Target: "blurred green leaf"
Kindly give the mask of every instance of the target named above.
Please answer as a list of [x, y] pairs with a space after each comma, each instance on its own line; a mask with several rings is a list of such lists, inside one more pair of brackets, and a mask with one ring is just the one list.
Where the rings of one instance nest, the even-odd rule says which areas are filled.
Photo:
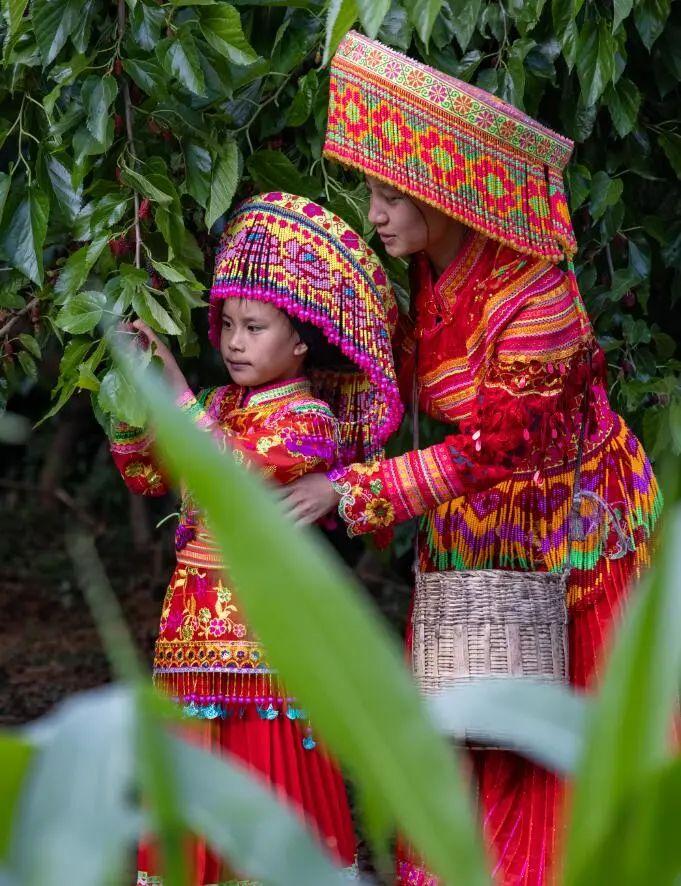
[[210, 193], [212, 162], [210, 152], [204, 147], [194, 142], [190, 142], [185, 146], [186, 168], [186, 190], [205, 210], [207, 206]]
[[37, 42], [42, 59], [43, 67], [47, 66], [54, 60], [61, 50], [78, 23], [81, 5], [80, 0], [31, 0], [31, 18]]
[[252, 155], [246, 163], [247, 169], [259, 187], [264, 191], [273, 190], [280, 190], [301, 195], [314, 199], [318, 197], [320, 192], [320, 183], [311, 177], [303, 176], [288, 158], [282, 152], [270, 150], [261, 150]]
[[631, 13], [634, 4], [634, 0], [613, 0], [613, 24], [612, 29], [614, 33], [619, 28], [620, 24], [628, 18]]
[[375, 38], [387, 14], [391, 4], [391, 0], [357, 0], [357, 4], [359, 11], [359, 15], [363, 30], [370, 38]]
[[[422, 704], [402, 664], [400, 652], [389, 639], [365, 598], [348, 590], [349, 577], [342, 574], [330, 556], [307, 535], [283, 521], [269, 495], [253, 477], [219, 453], [214, 444], [171, 406], [166, 394], [141, 376], [138, 381], [152, 416], [157, 438], [169, 467], [186, 482], [207, 513], [248, 615], [289, 685], [304, 704], [328, 744], [352, 770], [354, 776], [372, 795], [380, 795], [389, 813], [441, 876], [472, 884], [485, 883], [481, 849], [449, 749], [436, 735], [423, 714]], [[296, 603], [269, 592], [274, 574], [280, 585], [296, 589]], [[268, 558], [258, 555], [266, 538]], [[347, 704], [347, 715], [339, 717], [339, 705]], [[253, 506], [246, 510], [238, 505], [247, 499]], [[373, 680], [365, 680], [370, 661]], [[219, 488], [213, 478], [225, 477]]]
[[449, 6], [452, 12], [452, 21], [456, 38], [462, 52], [466, 51], [473, 36], [480, 12], [482, 0], [449, 0]]
[[[593, 711], [587, 732], [586, 750], [575, 787], [565, 870], [565, 886], [583, 885], [609, 881], [611, 860], [603, 850], [609, 836], [610, 828], [621, 808], [671, 754], [669, 741], [671, 721], [678, 699], [678, 677], [681, 672], [681, 646], [678, 641], [681, 624], [681, 512], [678, 505], [668, 506], [662, 531], [661, 546], [653, 568], [629, 603], [628, 616], [621, 626], [607, 669], [599, 699]], [[613, 729], [616, 725], [617, 741], [613, 741]], [[630, 814], [635, 814], [636, 808], [629, 805]]]

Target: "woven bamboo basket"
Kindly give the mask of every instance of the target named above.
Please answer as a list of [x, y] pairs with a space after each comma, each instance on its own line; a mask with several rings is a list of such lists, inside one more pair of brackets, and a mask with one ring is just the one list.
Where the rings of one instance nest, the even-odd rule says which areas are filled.
[[550, 681], [567, 682], [568, 675], [566, 585], [568, 573], [537, 573], [483, 569], [426, 573], [417, 572], [413, 613], [412, 669], [417, 682], [424, 693], [431, 694], [458, 682], [487, 677], [525, 677]]

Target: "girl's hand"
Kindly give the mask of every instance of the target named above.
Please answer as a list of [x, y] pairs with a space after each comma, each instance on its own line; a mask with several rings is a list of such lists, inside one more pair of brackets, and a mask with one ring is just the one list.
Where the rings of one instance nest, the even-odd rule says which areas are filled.
[[298, 525], [307, 525], [313, 523], [334, 509], [338, 504], [340, 497], [333, 487], [330, 480], [324, 474], [312, 473], [302, 477], [281, 489], [281, 495], [286, 515]]
[[141, 320], [137, 319], [130, 324], [125, 324], [128, 330], [137, 332], [137, 343], [144, 351], [151, 345], [153, 355], [159, 358], [163, 365], [164, 377], [176, 394], [182, 393], [188, 389], [188, 384], [170, 349], [165, 345], [151, 328]]

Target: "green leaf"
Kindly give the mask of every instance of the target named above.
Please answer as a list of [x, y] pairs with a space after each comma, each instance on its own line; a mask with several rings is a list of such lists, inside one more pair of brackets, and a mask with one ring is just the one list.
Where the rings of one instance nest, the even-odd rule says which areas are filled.
[[592, 177], [591, 188], [591, 193], [590, 212], [593, 219], [598, 220], [605, 212], [608, 207], [617, 203], [622, 195], [623, 185], [621, 178], [612, 179], [605, 171], [599, 171]]
[[573, 211], [583, 204], [583, 203], [589, 195], [591, 190], [591, 173], [589, 169], [583, 165], [579, 164], [569, 165], [566, 171], [569, 186], [570, 204], [570, 209]]
[[357, 0], [357, 4], [359, 12], [359, 16], [364, 32], [372, 39], [376, 37], [381, 26], [391, 6], [391, 0]]
[[205, 96], [206, 92], [204, 75], [201, 67], [197, 45], [192, 35], [188, 29], [184, 28], [177, 32], [176, 36], [168, 44], [163, 61], [164, 66], [168, 73], [175, 77], [189, 91], [200, 96]]
[[156, 331], [173, 335], [179, 335], [182, 330], [172, 318], [168, 312], [155, 298], [147, 288], [143, 291], [137, 289], [132, 298], [132, 307], [136, 314], [146, 323]]
[[178, 262], [174, 265], [164, 262], [151, 260], [151, 263], [155, 270], [166, 280], [170, 282], [179, 283], [190, 282], [195, 288], [204, 289], [189, 268], [184, 266], [180, 267]]
[[151, 174], [147, 177], [126, 166], [122, 166], [120, 175], [121, 181], [128, 185], [140, 193], [154, 202], [168, 207], [174, 201], [174, 188], [168, 179], [156, 174]]
[[663, 132], [658, 134], [658, 143], [663, 150], [675, 173], [677, 178], [681, 178], [681, 135], [671, 132]]
[[613, 0], [613, 24], [612, 28], [613, 32], [617, 31], [621, 23], [627, 19], [631, 12], [634, 4], [634, 0]]
[[7, 196], [9, 192], [11, 183], [11, 176], [4, 172], [0, 172], [0, 220], [1, 222]]
[[641, 95], [635, 84], [626, 77], [621, 77], [615, 86], [609, 86], [605, 94], [605, 99], [614, 125], [618, 133], [622, 138], [629, 134], [636, 124], [641, 101]]
[[62, 208], [71, 222], [75, 220], [82, 208], [82, 201], [83, 189], [81, 184], [77, 188], [73, 187], [71, 172], [55, 156], [51, 155], [47, 159], [48, 173], [57, 202]]
[[[681, 646], [678, 641], [681, 630], [681, 514], [678, 503], [667, 507], [654, 563], [642, 584], [628, 602], [625, 619], [619, 624], [615, 646], [611, 653], [599, 698], [589, 720], [585, 754], [572, 795], [573, 805], [564, 870], [564, 886], [611, 882], [609, 866], [613, 863], [601, 851], [623, 803], [633, 817], [637, 814], [634, 794], [672, 753], [671, 725], [678, 702], [678, 676], [681, 671]], [[613, 729], [616, 725], [618, 740], [613, 743]], [[638, 882], [635, 878], [625, 881], [632, 884]], [[620, 843], [618, 851], [628, 851]], [[653, 860], [646, 854], [649, 865]]]
[[4, 273], [0, 275], [0, 308], [13, 310], [25, 307], [25, 300], [22, 296], [19, 291], [27, 282], [25, 277], [19, 273], [13, 272], [9, 274]]
[[25, 737], [7, 732], [0, 732], [0, 796], [4, 797], [0, 808], [0, 860], [5, 860], [18, 812], [21, 793], [25, 786], [34, 749]]
[[206, 215], [206, 226], [210, 229], [214, 223], [230, 206], [238, 183], [239, 173], [239, 152], [236, 142], [228, 140], [222, 148], [215, 164], [211, 184], [209, 205]]
[[131, 17], [131, 28], [134, 40], [143, 50], [153, 51], [159, 42], [166, 15], [164, 9], [153, 5], [141, 2], [134, 7]]
[[157, 62], [152, 59], [124, 59], [122, 63], [124, 69], [132, 79], [145, 93], [159, 97], [165, 93], [165, 86], [166, 76], [162, 68]]
[[449, 5], [452, 12], [452, 23], [455, 35], [462, 52], [466, 52], [471, 39], [475, 31], [482, 4], [482, 0], [449, 0]]
[[79, 0], [31, 0], [31, 18], [36, 39], [42, 59], [43, 68], [49, 65], [56, 57], [79, 22], [81, 4]]
[[[12, 870], [21, 884], [39, 883], [43, 886], [63, 886], [68, 883], [100, 883], [109, 879], [122, 882], [124, 853], [132, 834], [129, 799], [135, 763], [133, 738], [134, 714], [130, 700], [118, 689], [95, 691], [71, 699], [39, 722], [33, 741], [37, 746], [33, 755], [30, 777], [20, 805], [11, 847]], [[69, 783], [70, 803], [64, 804], [63, 775], [66, 771], [72, 773]], [[96, 799], [90, 790], [93, 783], [99, 784], [102, 793]], [[42, 850], [34, 851], [38, 841]]]
[[608, 23], [603, 19], [597, 23], [587, 19], [579, 35], [577, 47], [576, 63], [577, 71], [583, 95], [584, 102], [587, 106], [592, 105], [597, 101], [613, 78], [615, 71], [615, 55], [617, 46]]
[[29, 351], [32, 355], [38, 359], [41, 359], [42, 355], [40, 346], [34, 336], [24, 333], [20, 333], [18, 337], [24, 348]]
[[330, 0], [326, 19], [325, 32], [326, 36], [323, 57], [323, 64], [326, 65], [336, 50], [341, 40], [352, 27], [358, 19], [359, 11], [357, 0]]
[[671, 9], [671, 0], [640, 0], [636, 5], [634, 11], [634, 21], [639, 34], [646, 48], [650, 51], [653, 45], [663, 31]]
[[215, 5], [203, 6], [198, 11], [201, 30], [208, 43], [219, 53], [238, 65], [249, 65], [257, 60], [258, 56], [248, 42], [243, 32], [238, 11], [232, 6], [226, 3], [220, 3]]
[[298, 80], [298, 90], [290, 106], [287, 117], [287, 125], [292, 126], [299, 126], [306, 122], [309, 117], [312, 110], [314, 99], [317, 93], [319, 83], [318, 74], [313, 68]]
[[97, 396], [97, 402], [105, 413], [112, 414], [120, 420], [125, 422], [133, 427], [143, 427], [146, 422], [146, 413], [137, 393], [131, 386], [126, 378], [119, 369], [114, 367], [109, 370], [101, 380], [100, 386]]
[[90, 332], [95, 328], [101, 319], [106, 305], [106, 297], [103, 292], [93, 291], [84, 291], [69, 299], [56, 316], [55, 323], [60, 329], [75, 334]]
[[118, 92], [118, 88], [115, 78], [109, 75], [102, 77], [87, 78], [83, 87], [84, 94], [87, 86], [91, 86], [87, 91], [87, 120], [86, 125], [93, 138], [102, 144], [106, 143], [109, 118], [109, 108], [114, 101]]
[[89, 244], [82, 247], [70, 255], [60, 272], [55, 285], [55, 292], [63, 303], [70, 296], [74, 296], [84, 284], [92, 268], [108, 242], [108, 234], [98, 237]]
[[23, 273], [36, 284], [41, 285], [43, 280], [43, 259], [42, 252], [46, 234], [49, 209], [49, 199], [34, 183], [16, 208], [9, 223], [6, 228], [2, 242], [2, 247], [10, 265]]
[[513, 678], [498, 680], [491, 679], [477, 681], [473, 684], [460, 684], [443, 692], [429, 700], [429, 708], [435, 723], [441, 731], [461, 741], [468, 740], [513, 749], [552, 770], [568, 773], [573, 773], [583, 753], [588, 701], [585, 697], [559, 684], [538, 683], [528, 679]]
[[185, 147], [186, 170], [185, 191], [191, 196], [205, 209], [207, 207], [210, 194], [212, 165], [212, 159], [209, 151], [204, 147], [193, 142], [188, 142]]
[[303, 175], [285, 155], [279, 151], [261, 150], [252, 155], [246, 163], [249, 172], [260, 188], [265, 191], [270, 190], [281, 190], [314, 199], [319, 196], [320, 186], [319, 182], [309, 176]]
[[444, 4], [444, 0], [413, 0], [409, 9], [411, 19], [422, 42], [427, 46], [437, 17]]
[[37, 380], [38, 376], [37, 366], [31, 354], [26, 351], [21, 351], [18, 355], [18, 361], [25, 374], [34, 380]]
[[393, 4], [383, 22], [378, 36], [380, 40], [390, 46], [396, 47], [406, 52], [411, 44], [413, 28], [409, 20], [408, 11], [399, 5]]

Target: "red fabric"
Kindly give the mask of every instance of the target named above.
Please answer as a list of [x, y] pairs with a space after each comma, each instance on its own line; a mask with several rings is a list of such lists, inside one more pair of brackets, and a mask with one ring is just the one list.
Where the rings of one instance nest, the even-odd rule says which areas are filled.
[[[305, 750], [301, 743], [302, 730], [297, 723], [281, 715], [276, 721], [261, 720], [252, 706], [247, 709], [243, 718], [199, 721], [192, 725], [191, 738], [207, 749], [233, 758], [229, 762], [242, 762], [251, 772], [260, 774], [281, 800], [289, 803], [318, 836], [327, 850], [340, 865], [349, 866], [354, 862], [356, 841], [344, 784], [339, 771], [319, 746], [312, 751]], [[237, 874], [220, 861], [203, 840], [192, 838], [187, 840], [187, 857], [191, 875], [190, 886], [219, 883]], [[138, 852], [138, 870], [159, 876], [159, 861], [157, 852], [150, 842], [142, 842]]]
[[[470, 754], [478, 789], [479, 809], [495, 883], [505, 886], [546, 886], [556, 881], [556, 867], [560, 854], [566, 799], [565, 782], [556, 775], [512, 752], [474, 750]], [[613, 629], [620, 615], [636, 563], [634, 553], [614, 562], [601, 559], [603, 593], [590, 603], [571, 610], [569, 628], [570, 682], [574, 687], [594, 689], [601, 676]], [[397, 883], [406, 886], [437, 886], [438, 880], [426, 871], [406, 847], [401, 846], [398, 852], [398, 870]]]

